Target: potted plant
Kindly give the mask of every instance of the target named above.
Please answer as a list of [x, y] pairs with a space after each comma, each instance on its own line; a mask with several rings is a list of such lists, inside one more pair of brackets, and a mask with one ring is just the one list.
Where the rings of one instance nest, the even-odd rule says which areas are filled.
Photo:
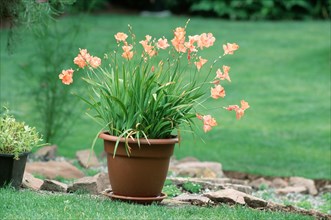
[[[225, 65], [218, 65], [220, 59], [227, 55], [231, 55], [240, 47], [235, 43], [228, 43], [223, 45], [224, 52], [213, 60], [203, 58], [200, 54], [202, 50], [214, 45], [216, 39], [211, 32], [186, 37], [187, 22], [185, 27], [179, 27], [174, 30], [174, 36], [170, 43], [165, 37], [155, 38], [148, 35], [137, 43], [131, 26], [129, 26], [129, 34], [120, 32], [114, 35], [116, 41], [113, 52], [104, 54], [104, 60], [92, 55], [85, 49], [81, 49], [73, 61], [78, 66], [77, 70], [69, 69], [64, 70], [58, 75], [63, 84], [69, 85], [73, 83], [74, 76], [78, 75], [78, 71], [85, 70], [85, 74], [81, 76], [88, 86], [88, 98], [78, 95], [94, 110], [93, 114], [87, 113], [103, 127], [99, 137], [104, 139], [104, 148], [108, 155], [108, 169], [110, 181], [113, 190], [112, 197], [137, 201], [154, 201], [164, 196], [161, 192], [167, 173], [170, 157], [173, 153], [174, 146], [180, 139], [180, 130], [184, 124], [193, 130], [197, 119], [203, 121], [203, 129], [206, 133], [218, 124], [211, 115], [202, 115], [200, 112], [205, 101], [210, 98], [218, 101], [225, 96], [225, 90], [222, 85], [231, 81], [229, 74], [230, 67]], [[247, 102], [242, 100], [240, 105], [231, 105], [223, 108], [230, 111], [235, 111], [239, 120], [249, 106]]]
[[34, 127], [30, 127], [23, 122], [19, 122], [12, 116], [6, 112], [0, 115], [0, 181], [0, 187], [9, 184], [15, 188], [19, 188], [21, 184], [25, 168], [26, 161], [28, 155], [34, 147], [39, 147], [38, 143], [42, 141], [41, 137]]

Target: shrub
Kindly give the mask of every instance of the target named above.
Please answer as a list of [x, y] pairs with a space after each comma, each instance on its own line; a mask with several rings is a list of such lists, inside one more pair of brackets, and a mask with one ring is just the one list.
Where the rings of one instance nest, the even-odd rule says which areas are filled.
[[43, 140], [37, 131], [35, 127], [31, 127], [27, 125], [23, 122], [19, 122], [12, 116], [5, 113], [0, 116], [0, 153], [9, 154], [14, 154], [14, 159], [18, 159], [19, 154], [26, 152], [30, 152], [34, 148], [40, 146], [38, 143]]

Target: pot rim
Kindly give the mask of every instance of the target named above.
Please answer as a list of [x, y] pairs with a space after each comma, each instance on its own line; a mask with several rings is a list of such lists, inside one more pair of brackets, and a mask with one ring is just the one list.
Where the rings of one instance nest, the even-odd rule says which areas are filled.
[[[0, 156], [3, 157], [14, 157], [15, 155], [15, 154], [1, 153], [0, 152]], [[23, 152], [18, 155], [19, 157], [27, 155], [28, 155], [32, 152]]]
[[[171, 138], [159, 139], [150, 139], [146, 140], [145, 138], [140, 138], [139, 140], [140, 144], [174, 144], [179, 142], [179, 140], [177, 136], [172, 136]], [[105, 131], [101, 132], [100, 131], [99, 137], [105, 140], [117, 142], [119, 139], [119, 142], [125, 142], [127, 141], [129, 143], [138, 143], [138, 139], [134, 139], [128, 138], [126, 141], [126, 138], [118, 138], [120, 137], [110, 135], [109, 132]]]

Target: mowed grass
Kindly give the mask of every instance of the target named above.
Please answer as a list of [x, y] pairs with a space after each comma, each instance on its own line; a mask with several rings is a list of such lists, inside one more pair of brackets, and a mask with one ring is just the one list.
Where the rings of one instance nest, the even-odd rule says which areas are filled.
[[294, 214], [278, 212], [267, 212], [255, 210], [238, 206], [231, 208], [226, 205], [215, 207], [175, 207], [177, 206], [170, 207], [158, 205], [145, 206], [111, 201], [110, 199], [86, 195], [68, 194], [51, 194], [53, 193], [42, 194], [26, 190], [19, 192], [8, 188], [6, 189], [0, 189], [0, 197], [4, 202], [0, 202], [0, 213], [1, 219], [56, 219], [227, 219], [281, 219], [314, 219], [310, 217]]
[[[330, 23], [321, 21], [297, 22], [234, 22], [215, 19], [191, 18], [187, 32], [191, 35], [204, 32], [212, 32], [216, 38], [215, 46], [203, 51], [206, 59], [222, 54], [221, 44], [228, 42], [237, 42], [241, 48], [232, 56], [225, 57], [219, 65], [230, 65], [232, 84], [225, 83], [226, 95], [225, 100], [210, 101], [205, 104], [214, 109], [202, 113], [214, 115], [220, 125], [205, 135], [201, 130], [195, 138], [189, 133], [183, 132], [181, 146], [176, 148], [175, 155], [178, 158], [193, 156], [201, 160], [216, 161], [222, 163], [224, 169], [274, 176], [301, 176], [312, 178], [331, 179], [330, 153]], [[143, 39], [146, 34], [154, 36], [172, 38], [172, 30], [179, 26], [183, 26], [188, 18], [184, 17], [155, 18], [151, 17], [106, 15], [79, 17], [79, 22], [84, 26], [76, 41], [78, 48], [67, 48], [73, 55], [70, 60], [77, 54], [79, 47], [89, 49], [92, 54], [101, 56], [109, 49], [115, 47], [114, 34], [120, 31], [127, 32], [127, 24], [131, 24], [138, 39]], [[36, 45], [27, 32], [20, 40], [13, 55], [6, 54], [5, 47], [8, 31], [1, 29], [1, 104], [9, 103], [11, 108], [19, 113], [18, 117], [33, 125], [38, 125], [35, 112], [30, 108], [34, 98], [24, 93], [35, 83], [18, 81], [18, 74], [24, 74], [18, 65], [34, 62], [31, 53]], [[84, 115], [84, 108], [75, 109], [77, 122], [71, 131], [59, 145], [59, 155], [74, 157], [76, 150], [90, 148], [93, 139], [100, 128], [90, 119]], [[220, 107], [232, 104], [239, 104], [241, 99], [247, 100], [252, 108], [247, 110], [243, 119], [239, 121], [235, 119], [234, 113], [225, 111]], [[61, 26], [66, 27], [77, 21], [77, 17], [64, 17], [58, 21]], [[59, 70], [53, 74], [56, 79], [61, 70], [70, 67], [59, 63]], [[98, 141], [95, 148], [98, 154], [102, 151], [102, 142]]]

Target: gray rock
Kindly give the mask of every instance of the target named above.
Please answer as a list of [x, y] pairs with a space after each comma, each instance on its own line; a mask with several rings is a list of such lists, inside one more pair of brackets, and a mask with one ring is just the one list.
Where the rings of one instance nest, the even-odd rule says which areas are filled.
[[84, 177], [77, 180], [71, 185], [69, 186], [68, 191], [69, 192], [74, 192], [78, 191], [87, 192], [91, 194], [95, 194], [95, 195], [99, 194], [105, 190], [105, 189], [109, 189], [110, 187], [108, 176], [108, 174], [104, 173], [99, 173], [92, 177]]
[[267, 180], [262, 177], [260, 178], [259, 178], [255, 180], [254, 180], [248, 184], [251, 186], [255, 189], [260, 189], [260, 187], [264, 185], [265, 186], [269, 187], [271, 184], [271, 182]]
[[264, 200], [260, 199], [256, 197], [250, 196], [244, 196], [244, 200], [247, 205], [252, 208], [257, 208], [266, 207], [268, 204], [268, 202]]
[[302, 186], [306, 187], [309, 193], [309, 194], [313, 195], [317, 195], [318, 193], [317, 189], [316, 188], [315, 184], [313, 180], [300, 177], [290, 177], [289, 182], [290, 185], [293, 186]]
[[220, 163], [214, 162], [200, 162], [196, 161], [194, 162], [190, 162], [180, 163], [173, 166], [170, 166], [169, 170], [173, 172], [178, 176], [183, 176], [205, 178], [210, 178], [223, 177], [224, 175], [222, 170], [222, 166]]
[[253, 208], [259, 208], [267, 206], [267, 202], [263, 200], [245, 193], [232, 189], [223, 189], [225, 190], [221, 190], [204, 194], [205, 196], [209, 198], [213, 201], [217, 203], [225, 203], [234, 204], [247, 205]]
[[45, 162], [28, 162], [26, 165], [26, 171], [33, 174], [38, 174], [43, 176], [49, 179], [53, 179], [56, 177], [60, 177], [68, 179], [74, 179], [84, 177], [84, 173], [77, 168], [71, 164], [65, 161], [49, 161]]
[[283, 194], [296, 193], [307, 193], [308, 191], [306, 187], [302, 186], [288, 186], [288, 187], [277, 189], [274, 191], [278, 194], [282, 194], [285, 195]]
[[65, 184], [58, 181], [54, 180], [45, 179], [43, 184], [41, 185], [40, 190], [43, 190], [55, 192], [67, 192], [67, 190], [68, 186]]
[[221, 190], [214, 192], [210, 192], [203, 195], [209, 198], [213, 201], [217, 203], [218, 203], [239, 204], [244, 205], [246, 204], [244, 198], [244, 196], [248, 194], [246, 194], [233, 189], [223, 189], [225, 190]]
[[171, 199], [165, 198], [167, 199], [164, 199], [161, 203], [161, 205], [169, 207], [186, 207], [191, 205], [191, 203], [189, 202], [185, 202], [177, 200]]
[[99, 166], [100, 164], [94, 152], [95, 151], [87, 150], [81, 150], [76, 152], [76, 156], [78, 160], [78, 161], [84, 168], [95, 167]]
[[217, 178], [213, 179], [209, 178], [194, 178], [174, 177], [169, 177], [166, 179], [170, 180], [176, 185], [180, 187], [187, 182], [189, 182], [201, 185], [202, 189], [204, 190], [208, 189], [213, 191], [228, 188], [235, 189], [242, 192], [250, 194], [252, 193], [253, 189], [249, 186], [238, 184], [232, 184], [230, 179], [226, 178]]
[[273, 180], [271, 184], [271, 187], [276, 188], [284, 188], [288, 186], [288, 182], [281, 178], [277, 178], [273, 179]]
[[31, 174], [27, 172], [24, 172], [23, 180], [22, 183], [22, 187], [25, 188], [31, 189], [34, 190], [39, 190], [42, 185], [43, 185], [44, 181], [38, 178], [36, 178]]
[[320, 191], [324, 193], [331, 192], [331, 185], [326, 185], [322, 187], [321, 187]]
[[209, 205], [213, 203], [210, 199], [204, 196], [200, 195], [186, 194], [182, 194], [172, 199], [175, 200], [176, 200], [184, 202], [189, 202], [194, 205], [204, 206]]
[[52, 160], [56, 158], [57, 152], [57, 148], [59, 148], [55, 145], [51, 145], [53, 146], [46, 146], [41, 148], [34, 153], [33, 156], [38, 159], [45, 161]]
[[241, 192], [249, 194], [252, 194], [253, 190], [252, 187], [245, 185], [236, 184], [232, 184], [228, 183], [229, 184], [224, 184], [224, 186], [225, 188], [234, 189]]

